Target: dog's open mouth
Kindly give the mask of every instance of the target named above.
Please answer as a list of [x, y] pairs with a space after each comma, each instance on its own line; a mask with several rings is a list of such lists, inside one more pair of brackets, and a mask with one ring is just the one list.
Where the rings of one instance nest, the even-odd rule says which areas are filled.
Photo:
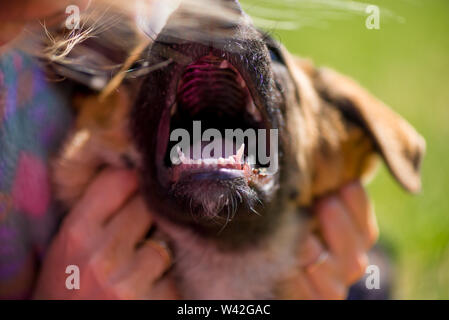
[[[283, 132], [284, 99], [280, 87], [274, 76], [270, 51], [262, 34], [253, 27], [244, 15], [236, 24], [217, 24], [213, 21], [203, 21], [205, 29], [220, 31], [209, 38], [196, 37], [197, 32], [189, 33], [169, 21], [146, 52], [149, 65], [160, 66], [149, 73], [142, 82], [136, 102], [132, 110], [130, 127], [138, 149], [142, 154], [141, 176], [143, 188], [149, 203], [158, 211], [178, 222], [191, 223], [215, 231], [215, 225], [207, 218], [225, 218], [227, 222], [230, 216], [237, 214], [247, 219], [249, 211], [261, 211], [262, 207], [271, 202], [279, 188], [280, 171], [277, 166], [284, 160], [283, 139], [278, 139], [278, 131]], [[241, 15], [241, 9], [236, 7], [236, 12]]]
[[[251, 29], [247, 21], [242, 21], [241, 27], [225, 26], [223, 37], [202, 40], [190, 39], [175, 27], [165, 26], [148, 51], [149, 63], [155, 65], [168, 62], [165, 66], [152, 72], [145, 78], [131, 115], [131, 129], [137, 145], [143, 156], [142, 179], [145, 191], [149, 200], [159, 210], [179, 221], [191, 222], [189, 211], [194, 217], [225, 218], [227, 222], [229, 216], [240, 212], [239, 217], [250, 211], [258, 211], [274, 197], [279, 185], [280, 173], [278, 169], [279, 159], [283, 160], [282, 145], [278, 148], [278, 131], [283, 129], [283, 98], [272, 71], [270, 53], [258, 30]], [[209, 227], [209, 219], [200, 219]]]
[[[269, 135], [264, 135], [264, 141], [259, 141], [258, 131], [267, 129], [266, 122], [262, 114], [256, 106], [246, 83], [237, 69], [227, 60], [209, 54], [186, 66], [177, 85], [176, 102], [170, 109], [170, 134], [178, 132], [188, 134], [188, 143], [181, 148], [178, 140], [180, 136], [176, 135], [176, 141], [162, 141], [166, 146], [163, 160], [159, 169], [167, 172], [169, 183], [174, 185], [184, 179], [192, 181], [244, 179], [247, 184], [266, 183], [267, 177], [266, 164], [261, 164], [258, 160], [257, 154], [250, 154], [250, 145], [258, 146], [262, 143], [269, 144]], [[247, 134], [241, 139], [243, 133]]]

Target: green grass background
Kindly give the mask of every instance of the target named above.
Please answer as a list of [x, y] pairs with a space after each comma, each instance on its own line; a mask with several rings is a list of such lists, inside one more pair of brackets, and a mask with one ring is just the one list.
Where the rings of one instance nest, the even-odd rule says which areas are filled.
[[[273, 35], [288, 47], [291, 52], [313, 59], [316, 64], [329, 66], [354, 78], [412, 123], [427, 140], [427, 153], [422, 167], [423, 191], [419, 196], [411, 196], [400, 189], [383, 167], [369, 187], [369, 192], [373, 199], [381, 231], [380, 241], [390, 248], [395, 264], [394, 299], [449, 299], [449, 76], [449, 0], [371, 0], [370, 3], [380, 6], [380, 30], [369, 30], [365, 27], [366, 13], [337, 9], [340, 4], [347, 4], [351, 1], [247, 0], [242, 2], [247, 12], [260, 18], [279, 21], [267, 24]], [[298, 23], [296, 28], [289, 30], [284, 27], [286, 21]]]

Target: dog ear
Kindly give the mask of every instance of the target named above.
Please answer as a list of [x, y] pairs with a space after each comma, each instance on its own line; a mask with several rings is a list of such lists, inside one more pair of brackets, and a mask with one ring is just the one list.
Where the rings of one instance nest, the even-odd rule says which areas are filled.
[[376, 149], [382, 156], [392, 174], [405, 189], [413, 193], [421, 191], [420, 168], [426, 145], [422, 136], [418, 134], [414, 128], [401, 117], [352, 80], [330, 69], [322, 68], [310, 73], [315, 88], [322, 99], [339, 109], [344, 118], [354, 122], [363, 128], [371, 137], [374, 142]]

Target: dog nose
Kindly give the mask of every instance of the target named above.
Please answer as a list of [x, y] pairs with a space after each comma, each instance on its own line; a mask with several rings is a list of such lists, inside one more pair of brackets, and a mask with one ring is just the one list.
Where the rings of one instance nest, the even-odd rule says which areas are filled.
[[[169, 17], [163, 28], [154, 37], [158, 43], [166, 49], [167, 45], [176, 51], [188, 56], [197, 56], [205, 53], [202, 51], [206, 46], [208, 50], [218, 50], [224, 52], [234, 52], [239, 51], [241, 54], [246, 48], [244, 44], [245, 41], [257, 39], [259, 34], [250, 19], [243, 10], [238, 0], [181, 0], [178, 7]], [[156, 46], [154, 52], [163, 50]]]
[[243, 10], [241, 6], [239, 1], [237, 0], [220, 0], [226, 3], [231, 8], [235, 10], [241, 14], [243, 14]]
[[183, 35], [188, 37], [190, 33], [209, 33], [209, 35], [218, 34], [222, 31], [227, 31], [238, 28], [242, 23], [245, 14], [238, 0], [158, 0], [154, 6], [149, 10], [145, 7], [139, 8], [137, 19], [139, 26], [145, 33], [153, 38], [157, 37], [164, 28], [182, 37]]
[[239, 27], [242, 22], [242, 18], [244, 17], [244, 12], [238, 0], [215, 0], [215, 7], [213, 4], [209, 9], [216, 12], [205, 12], [201, 13], [201, 19], [200, 19], [202, 27], [207, 29], [209, 31], [215, 31], [235, 29]]

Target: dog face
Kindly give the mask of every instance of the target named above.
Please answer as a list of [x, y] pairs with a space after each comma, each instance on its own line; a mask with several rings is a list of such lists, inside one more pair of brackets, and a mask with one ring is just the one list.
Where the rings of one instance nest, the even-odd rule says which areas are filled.
[[[409, 191], [416, 192], [420, 187], [419, 167], [425, 147], [424, 141], [411, 126], [353, 81], [331, 70], [315, 68], [310, 62], [293, 57], [281, 46], [255, 28], [235, 1], [222, 1], [231, 19], [222, 20], [223, 15], [185, 16], [193, 12], [181, 8], [173, 14], [148, 51], [145, 61], [150, 65], [164, 65], [144, 78], [127, 82], [105, 100], [92, 95], [77, 100], [78, 118], [74, 134], [55, 163], [55, 182], [62, 201], [68, 204], [76, 201], [95, 172], [105, 163], [116, 166], [137, 166], [141, 172], [143, 191], [149, 206], [159, 216], [180, 224], [188, 225], [203, 234], [238, 243], [268, 235], [281, 220], [281, 216], [311, 204], [314, 198], [336, 190], [346, 183], [366, 176], [372, 172], [377, 159], [376, 154], [380, 154], [397, 180]], [[193, 121], [201, 121], [202, 133], [214, 128], [219, 135], [213, 154], [203, 153], [211, 143], [188, 141], [187, 149], [199, 149], [199, 156], [177, 148], [177, 142], [170, 139], [170, 134], [181, 128], [192, 136]], [[227, 149], [226, 129], [261, 130], [266, 132], [265, 136], [249, 136], [240, 141], [233, 140]], [[269, 162], [278, 164], [274, 170], [259, 158], [249, 162], [252, 153], [249, 140], [265, 147], [262, 153], [270, 153]], [[273, 148], [270, 130], [277, 130], [277, 148]], [[180, 18], [199, 22], [193, 25], [179, 24]]]
[[[153, 72], [145, 79], [131, 114], [130, 126], [134, 141], [142, 157], [142, 179], [143, 191], [149, 205], [158, 215], [177, 223], [190, 225], [202, 233], [217, 236], [217, 231], [228, 225], [221, 237], [243, 233], [248, 237], [265, 233], [275, 226], [281, 214], [299, 206], [307, 206], [316, 197], [339, 188], [344, 183], [363, 176], [373, 168], [375, 151], [380, 153], [397, 179], [410, 191], [419, 190], [419, 166], [425, 142], [409, 125], [355, 83], [329, 70], [318, 70], [309, 64], [291, 57], [283, 48], [257, 30], [242, 11], [237, 2], [225, 1], [239, 18], [230, 23], [217, 20], [200, 20], [195, 30], [180, 30], [171, 22], [177, 20], [175, 12], [148, 52], [149, 64], [169, 61], [169, 65]], [[233, 139], [230, 150], [226, 147], [226, 129], [278, 130], [277, 148], [270, 158], [278, 164], [278, 169], [267, 174], [263, 164], [258, 160], [248, 163], [250, 141], [242, 147]], [[187, 148], [200, 150], [199, 156], [188, 154], [185, 149], [176, 148], [176, 141], [170, 141], [171, 133], [178, 128], [194, 136], [194, 121], [201, 121], [202, 135], [206, 129], [215, 129], [221, 134], [214, 152], [204, 156], [207, 145], [202, 141], [191, 141]], [[265, 137], [256, 136], [256, 144], [264, 142], [266, 151], [273, 142]], [[212, 31], [205, 36], [202, 30]], [[177, 162], [172, 159], [177, 155]]]
[[[245, 146], [234, 141], [225, 141], [226, 129], [257, 130], [279, 129], [283, 127], [285, 112], [285, 101], [274, 75], [272, 65], [282, 62], [273, 60], [277, 53], [260, 32], [253, 27], [237, 3], [231, 3], [231, 8], [239, 17], [239, 23], [229, 25], [214, 21], [205, 21], [202, 27], [218, 30], [206, 39], [195, 37], [195, 32], [187, 33], [191, 38], [182, 36], [168, 23], [158, 36], [149, 53], [150, 64], [170, 59], [174, 60], [170, 65], [149, 75], [145, 80], [139, 97], [131, 115], [131, 128], [143, 160], [143, 183], [150, 205], [158, 207], [156, 211], [179, 222], [190, 223], [216, 230], [218, 221], [225, 223], [233, 218], [255, 219], [262, 210], [261, 203], [266, 204], [275, 196], [281, 175], [279, 171], [267, 174], [258, 160], [251, 164], [244, 160], [248, 156], [250, 142], [266, 142], [268, 137], [255, 136], [255, 141], [246, 141]], [[187, 154], [186, 150], [180, 150], [178, 164], [174, 164], [171, 158], [176, 143], [169, 141], [170, 133], [177, 129], [184, 129], [193, 137], [193, 121], [201, 121], [202, 130], [215, 129], [223, 137], [213, 141], [219, 145], [209, 157], [204, 157], [205, 143], [199, 142], [202, 155], [198, 157]], [[274, 161], [282, 161], [282, 142], [276, 152]], [[198, 142], [189, 144], [192, 150]], [[176, 12], [172, 19], [176, 22]]]

